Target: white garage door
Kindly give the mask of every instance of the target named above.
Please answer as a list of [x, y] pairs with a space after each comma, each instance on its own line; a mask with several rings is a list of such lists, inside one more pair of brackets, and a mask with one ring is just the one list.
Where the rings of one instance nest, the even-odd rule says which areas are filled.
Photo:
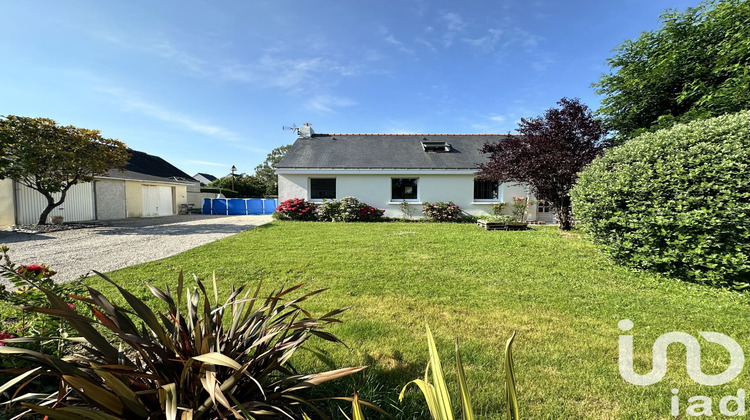
[[164, 186], [142, 186], [143, 208], [143, 217], [148, 217], [172, 215], [173, 214], [172, 197], [172, 187]]
[[[89, 221], [95, 219], [93, 185], [92, 183], [81, 183], [73, 186], [68, 190], [65, 201], [51, 212], [49, 216], [63, 216], [65, 222]], [[22, 224], [35, 224], [47, 204], [46, 198], [40, 193], [19, 183], [15, 183], [17, 189], [16, 196], [17, 200], [16, 205], [17, 223]], [[61, 193], [56, 193], [52, 195], [56, 201], [60, 198]], [[48, 224], [50, 220], [48, 217]]]

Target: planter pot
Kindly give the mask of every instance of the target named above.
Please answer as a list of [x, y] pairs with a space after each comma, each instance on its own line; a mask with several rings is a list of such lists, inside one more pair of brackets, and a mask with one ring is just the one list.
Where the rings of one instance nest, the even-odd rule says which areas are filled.
[[57, 225], [62, 224], [64, 220], [63, 216], [51, 216], [50, 219], [51, 223]]

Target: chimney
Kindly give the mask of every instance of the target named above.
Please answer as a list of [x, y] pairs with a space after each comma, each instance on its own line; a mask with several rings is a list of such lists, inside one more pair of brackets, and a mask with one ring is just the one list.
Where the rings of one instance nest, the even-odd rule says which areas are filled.
[[310, 138], [313, 136], [314, 132], [312, 128], [310, 123], [305, 123], [303, 126], [298, 129], [298, 137], [301, 138]]

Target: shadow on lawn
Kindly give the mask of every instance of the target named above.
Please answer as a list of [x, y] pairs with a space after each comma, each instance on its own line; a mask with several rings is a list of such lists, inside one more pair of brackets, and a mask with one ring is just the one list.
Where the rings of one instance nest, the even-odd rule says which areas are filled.
[[191, 235], [220, 234], [232, 234], [259, 227], [259, 225], [214, 224], [206, 225], [166, 224], [150, 226], [118, 227], [114, 226], [101, 228], [97, 229], [96, 234], [101, 235], [168, 235], [172, 236]]
[[[357, 374], [317, 386], [309, 394], [309, 399], [332, 397], [352, 397], [356, 390], [361, 399], [373, 403], [395, 418], [429, 418], [429, 412], [423, 396], [415, 386], [404, 399], [404, 403], [399, 403], [398, 398], [401, 389], [412, 379], [423, 378], [426, 361], [421, 365], [399, 362], [395, 364], [379, 362], [367, 355], [361, 363], [369, 368]], [[339, 407], [351, 417], [352, 402], [340, 400], [320, 401], [317, 406], [327, 415], [331, 418], [342, 418]], [[372, 409], [364, 407], [364, 414], [369, 419], [384, 418], [381, 414]], [[334, 369], [332, 364], [327, 368]]]

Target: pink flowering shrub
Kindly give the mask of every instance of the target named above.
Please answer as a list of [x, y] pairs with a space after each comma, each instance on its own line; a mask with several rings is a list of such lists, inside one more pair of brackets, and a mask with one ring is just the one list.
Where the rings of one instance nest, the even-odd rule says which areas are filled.
[[384, 215], [385, 209], [378, 209], [360, 201], [356, 198], [351, 196], [347, 196], [338, 201], [334, 200], [329, 201], [325, 199], [323, 204], [318, 207], [318, 219], [322, 221], [356, 222], [356, 221], [371, 222], [379, 220]]
[[455, 204], [451, 201], [447, 202], [437, 202], [433, 203], [425, 202], [423, 205], [422, 212], [429, 220], [436, 222], [460, 222], [463, 218], [462, 212], [458, 205]]
[[276, 209], [276, 210], [283, 219], [292, 220], [313, 221], [317, 219], [316, 212], [316, 205], [301, 198], [292, 198], [294, 199], [289, 199], [281, 203]]

